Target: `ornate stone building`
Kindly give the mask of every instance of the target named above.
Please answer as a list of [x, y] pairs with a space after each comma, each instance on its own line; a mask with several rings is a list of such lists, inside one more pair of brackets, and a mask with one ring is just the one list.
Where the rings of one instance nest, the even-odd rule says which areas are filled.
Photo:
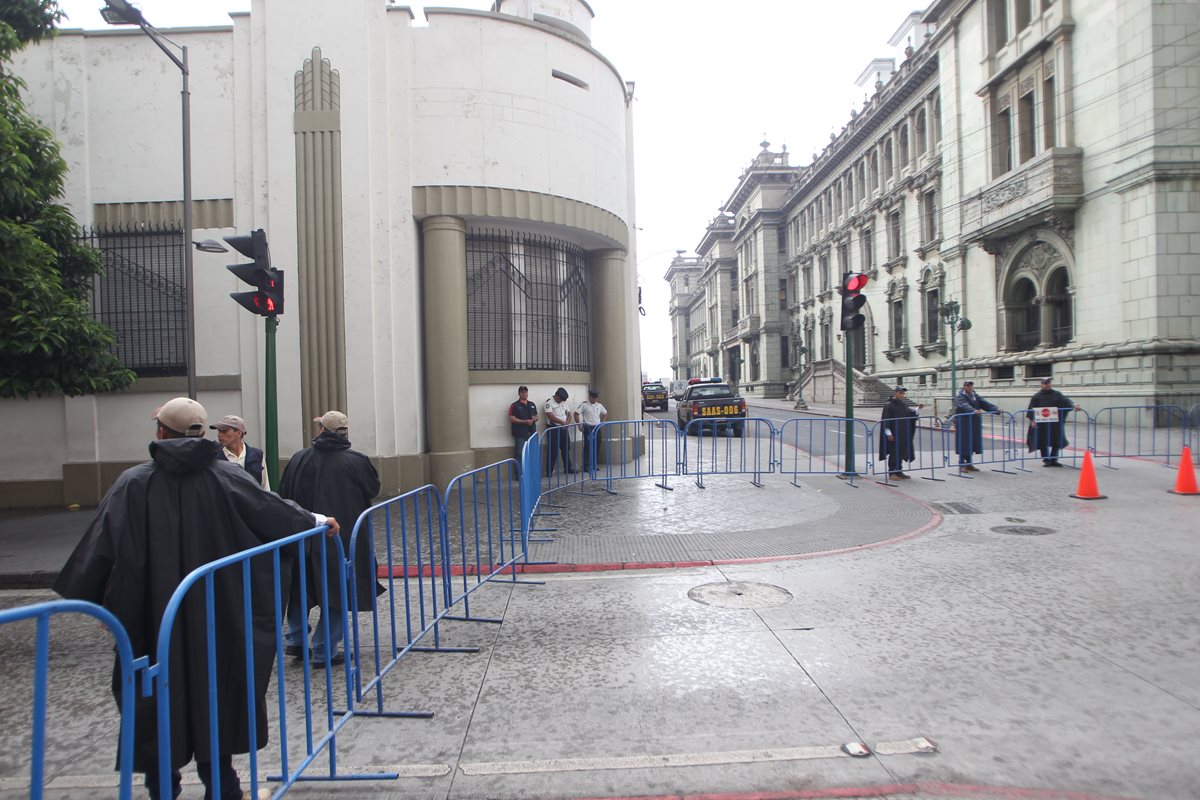
[[[788, 313], [750, 325], [765, 344], [770, 324], [804, 349], [805, 398], [835, 403], [845, 396], [847, 351], [857, 401], [878, 402], [889, 384], [905, 383], [914, 399], [934, 400], [938, 413], [949, 405], [950, 335], [940, 308], [954, 300], [972, 326], [955, 331], [957, 370], [1012, 406], [1022, 405], [1043, 375], [1092, 408], [1157, 402], [1192, 405], [1200, 395], [1200, 124], [1188, 110], [1200, 107], [1194, 40], [1200, 33], [1200, 6], [1172, 0], [1072, 2], [1068, 0], [937, 0], [924, 12], [910, 16], [892, 41], [913, 40], [895, 72], [876, 81], [874, 93], [808, 166], [792, 170], [785, 192], [765, 194], [746, 218], [777, 226], [779, 257], [768, 266], [765, 250], [757, 250], [788, 301]], [[846, 343], [839, 332], [837, 285], [845, 271], [870, 275], [865, 330]], [[751, 170], [743, 175], [727, 210], [735, 212], [739, 270], [744, 269], [741, 196], [749, 196]], [[755, 164], [781, 157], [763, 150]], [[713, 226], [698, 251], [703, 260]]]

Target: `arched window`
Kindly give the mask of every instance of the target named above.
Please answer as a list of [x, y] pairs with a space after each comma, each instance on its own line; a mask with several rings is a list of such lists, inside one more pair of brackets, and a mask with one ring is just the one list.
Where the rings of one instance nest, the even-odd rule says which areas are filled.
[[859, 202], [866, 198], [865, 163], [864, 162], [859, 162], [857, 169], [857, 180], [856, 195]]
[[928, 145], [927, 136], [927, 116], [925, 110], [921, 109], [917, 115], [915, 123], [915, 143], [916, 149], [915, 153], [918, 157], [926, 153]]
[[868, 185], [871, 192], [876, 192], [879, 188], [879, 161], [877, 153], [872, 152], [869, 159], [869, 181]]
[[941, 142], [942, 135], [940, 97], [934, 99], [932, 118], [932, 143], [935, 147]]
[[884, 181], [890, 181], [893, 177], [893, 148], [890, 138], [884, 143], [883, 166], [883, 175]]
[[1007, 309], [1009, 333], [1009, 348], [1015, 351], [1025, 351], [1034, 349], [1039, 344], [1040, 332], [1039, 308], [1034, 304], [1037, 289], [1029, 278], [1023, 277], [1016, 280], [1010, 289], [1006, 305]]
[[1050, 307], [1051, 340], [1055, 346], [1065, 346], [1073, 337], [1073, 328], [1072, 301], [1069, 288], [1069, 277], [1065, 266], [1057, 269], [1050, 275], [1046, 285], [1046, 301]]
[[907, 125], [904, 125], [899, 128], [897, 151], [898, 161], [900, 169], [906, 168], [909, 161], [909, 138]]

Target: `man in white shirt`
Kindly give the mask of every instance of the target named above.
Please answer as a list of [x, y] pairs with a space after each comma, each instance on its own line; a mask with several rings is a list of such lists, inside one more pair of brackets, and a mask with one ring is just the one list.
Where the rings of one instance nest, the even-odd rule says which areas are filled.
[[215, 424], [208, 427], [217, 431], [217, 438], [222, 446], [225, 459], [245, 469], [266, 490], [270, 490], [269, 479], [262, 450], [245, 444], [246, 426], [243, 419], [234, 415], [226, 415]]
[[587, 401], [580, 404], [575, 416], [576, 421], [580, 422], [582, 427], [584, 469], [593, 473], [595, 468], [594, 455], [591, 450], [591, 435], [593, 430], [607, 419], [607, 409], [599, 402], [599, 393], [597, 389], [589, 389]]
[[559, 387], [551, 398], [546, 399], [544, 406], [547, 426], [546, 434], [547, 442], [546, 476], [550, 476], [554, 470], [558, 456], [561, 455], [564, 469], [569, 475], [576, 472], [570, 461], [570, 435], [566, 427], [572, 423], [574, 415], [567, 404], [568, 394], [564, 387]]

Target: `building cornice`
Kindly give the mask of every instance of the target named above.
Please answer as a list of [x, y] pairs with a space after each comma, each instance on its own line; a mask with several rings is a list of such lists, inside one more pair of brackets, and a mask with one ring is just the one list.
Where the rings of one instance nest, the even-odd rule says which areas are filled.
[[855, 154], [864, 141], [874, 137], [888, 122], [892, 114], [921, 90], [928, 79], [937, 73], [939, 62], [936, 49], [926, 42], [900, 69], [872, 100], [872, 108], [852, 119], [845, 129], [789, 189], [782, 208], [789, 211], [806, 200], [834, 173], [844, 169], [848, 160], [845, 156]]

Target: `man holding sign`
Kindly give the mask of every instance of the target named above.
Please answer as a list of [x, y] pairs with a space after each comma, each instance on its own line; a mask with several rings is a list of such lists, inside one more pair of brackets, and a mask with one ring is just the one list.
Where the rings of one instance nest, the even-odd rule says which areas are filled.
[[1062, 467], [1057, 459], [1061, 450], [1069, 444], [1065, 436], [1064, 422], [1068, 413], [1072, 410], [1080, 410], [1080, 407], [1060, 392], [1052, 387], [1052, 378], [1046, 377], [1041, 380], [1041, 388], [1030, 400], [1027, 413], [1031, 421], [1027, 437], [1028, 452], [1040, 450], [1044, 467]]

